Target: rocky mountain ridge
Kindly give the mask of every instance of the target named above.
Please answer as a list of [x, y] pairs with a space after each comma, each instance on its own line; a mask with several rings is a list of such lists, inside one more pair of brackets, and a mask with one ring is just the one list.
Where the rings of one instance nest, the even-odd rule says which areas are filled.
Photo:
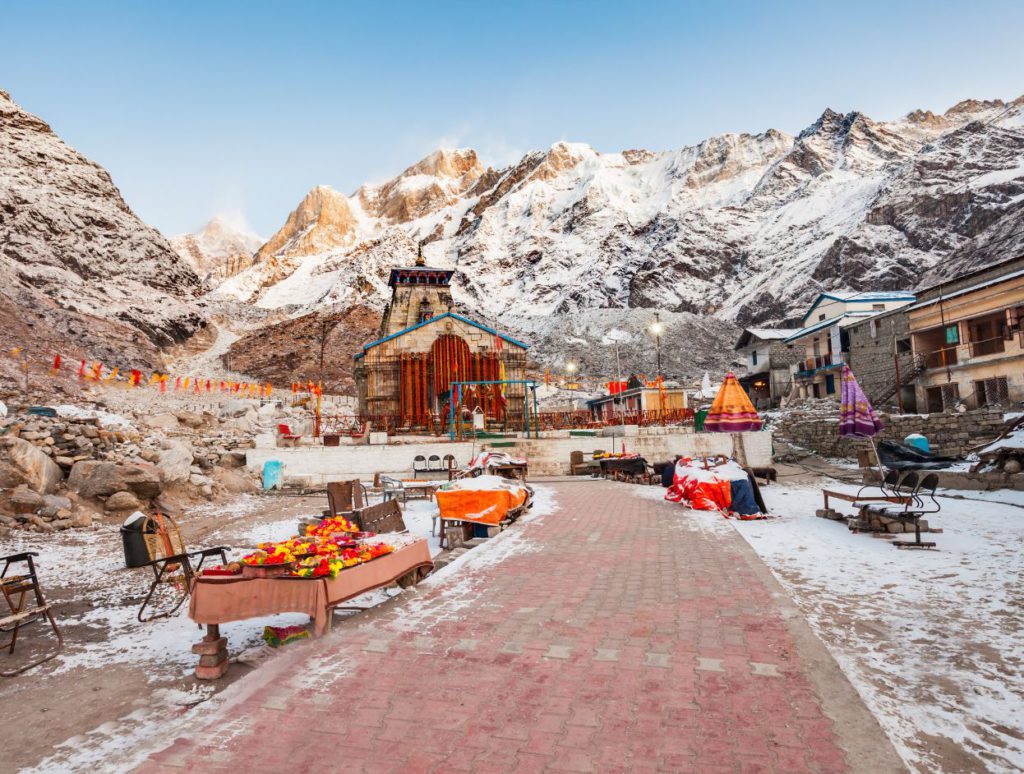
[[577, 320], [599, 310], [604, 325], [630, 325], [659, 311], [681, 315], [679, 337], [696, 330], [682, 320], [711, 316], [721, 330], [717, 343], [706, 340], [707, 324], [697, 336], [721, 350], [740, 324], [790, 324], [819, 291], [912, 288], [937, 272], [954, 272], [1024, 246], [1024, 97], [1012, 102], [965, 100], [940, 115], [917, 110], [896, 121], [876, 121], [860, 113], [827, 111], [795, 137], [771, 129], [759, 134], [724, 134], [678, 151], [599, 153], [585, 144], [560, 142], [502, 169], [484, 168], [473, 150], [438, 151], [381, 186], [361, 188], [348, 197], [326, 187], [315, 188], [257, 255], [253, 266], [222, 284], [215, 295], [298, 316], [329, 307], [381, 308], [387, 296], [386, 279], [390, 266], [411, 261], [420, 240], [429, 264], [456, 268], [455, 300], [468, 312], [541, 344], [536, 353], [545, 360], [562, 360], [567, 349], [558, 345]]
[[[25, 347], [35, 368], [55, 355], [116, 358], [115, 362], [155, 366], [161, 361], [158, 349], [189, 337], [205, 323], [196, 299], [204, 288], [194, 270], [183, 261], [159, 232], [142, 222], [127, 205], [105, 170], [66, 145], [43, 120], [19, 107], [6, 92], [0, 91], [0, 348]], [[11, 377], [17, 370], [7, 357], [0, 359], [0, 377]]]
[[207, 222], [197, 233], [177, 235], [170, 240], [171, 246], [196, 272], [205, 283], [215, 285], [239, 273], [253, 264], [258, 250], [266, 242], [263, 238], [245, 228], [234, 224], [219, 215]]

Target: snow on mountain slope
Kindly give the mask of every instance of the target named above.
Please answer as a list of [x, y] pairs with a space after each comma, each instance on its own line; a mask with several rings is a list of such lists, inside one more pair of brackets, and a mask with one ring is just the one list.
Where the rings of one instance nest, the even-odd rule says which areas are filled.
[[181, 234], [169, 240], [175, 251], [192, 266], [200, 277], [209, 282], [218, 284], [252, 265], [257, 251], [266, 241], [243, 226], [237, 224], [222, 216], [216, 216], [194, 234]]
[[30, 345], [32, 362], [52, 358], [55, 352], [117, 358], [118, 362], [159, 363], [155, 348], [185, 339], [205, 323], [195, 298], [202, 288], [196, 273], [158, 232], [138, 219], [122, 198], [106, 171], [65, 144], [42, 119], [21, 109], [6, 92], [0, 91], [0, 344]]
[[856, 112], [842, 114], [827, 110], [796, 138], [771, 129], [760, 134], [725, 134], [676, 151], [599, 153], [586, 144], [559, 142], [504, 169], [483, 168], [473, 150], [438, 151], [381, 186], [364, 186], [348, 197], [323, 187], [315, 188], [259, 253], [253, 266], [221, 285], [218, 294], [300, 316], [329, 305], [380, 307], [387, 297], [386, 278], [390, 266], [411, 261], [420, 239], [429, 264], [457, 268], [454, 298], [468, 312], [544, 342], [555, 341], [573, 318], [597, 310], [657, 310], [722, 319], [723, 344], [738, 324], [791, 321], [819, 291], [912, 288], [938, 266], [950, 271], [972, 263], [972, 246], [993, 256], [1001, 250], [987, 232], [1016, 234], [1024, 191], [1024, 98], [1011, 102], [966, 100], [940, 115], [918, 110], [896, 121], [878, 122]]

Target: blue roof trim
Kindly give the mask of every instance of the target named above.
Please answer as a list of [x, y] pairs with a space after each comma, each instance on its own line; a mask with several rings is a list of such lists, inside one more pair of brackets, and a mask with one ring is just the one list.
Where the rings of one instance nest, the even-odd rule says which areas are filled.
[[[818, 305], [825, 299], [849, 303], [863, 303], [916, 300], [915, 294], [911, 292], [897, 291], [892, 291], [892, 295], [871, 295], [874, 291], [860, 291], [843, 297], [833, 293], [820, 293], [805, 314], [801, 319], [801, 325], [805, 324], [807, 319]], [[876, 291], [880, 293], [885, 291]]]
[[449, 317], [460, 321], [499, 337], [515, 345], [528, 349], [528, 345], [480, 323], [452, 312], [448, 312], [428, 319], [363, 346], [362, 353], [357, 353], [354, 358], [362, 357], [365, 352], [374, 347], [425, 326]]

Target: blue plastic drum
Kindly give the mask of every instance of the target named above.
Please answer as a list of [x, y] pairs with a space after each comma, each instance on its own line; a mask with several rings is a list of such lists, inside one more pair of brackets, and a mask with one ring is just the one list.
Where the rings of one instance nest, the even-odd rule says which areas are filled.
[[267, 460], [263, 467], [263, 490], [269, 490], [274, 489], [281, 490], [283, 487], [284, 471], [284, 463], [276, 460]]
[[915, 433], [905, 437], [904, 444], [925, 453], [930, 453], [930, 447], [928, 439], [923, 435]]

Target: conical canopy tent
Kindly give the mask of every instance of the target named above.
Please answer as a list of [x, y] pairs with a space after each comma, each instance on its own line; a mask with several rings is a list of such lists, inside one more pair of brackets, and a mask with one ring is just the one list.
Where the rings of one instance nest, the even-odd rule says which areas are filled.
[[762, 421], [752, 403], [732, 372], [727, 373], [720, 389], [704, 422], [704, 430], [708, 432], [737, 433], [762, 430]]
[[841, 393], [840, 416], [838, 434], [845, 437], [864, 438], [871, 438], [881, 431], [883, 427], [866, 395], [860, 386], [848, 365], [844, 365], [841, 374]]

